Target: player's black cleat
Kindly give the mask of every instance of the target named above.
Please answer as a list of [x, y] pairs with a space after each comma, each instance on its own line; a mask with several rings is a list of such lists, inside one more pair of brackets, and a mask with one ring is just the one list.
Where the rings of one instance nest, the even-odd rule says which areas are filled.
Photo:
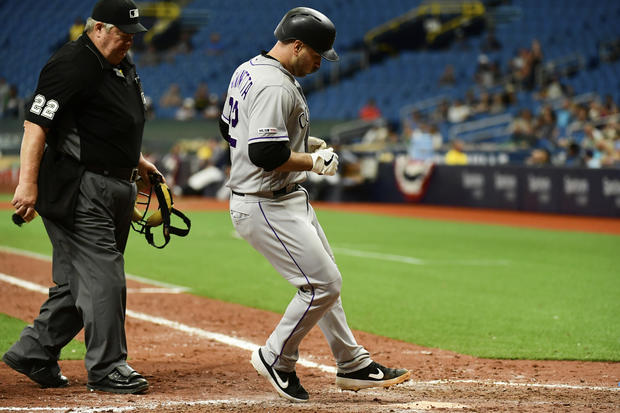
[[100, 391], [123, 394], [136, 394], [146, 392], [149, 386], [147, 380], [141, 375], [128, 365], [121, 365], [113, 369], [109, 374], [99, 381], [87, 383], [87, 388], [93, 391]]
[[69, 383], [68, 379], [61, 374], [60, 368], [57, 362], [47, 363], [30, 360], [25, 360], [9, 352], [8, 352], [3, 355], [2, 360], [10, 367], [16, 371], [25, 375], [38, 384], [43, 388], [53, 388], [66, 387]]
[[396, 369], [388, 368], [380, 364], [373, 361], [369, 366], [350, 373], [337, 373], [336, 384], [340, 389], [345, 390], [357, 391], [361, 389], [376, 387], [388, 387], [392, 385], [398, 384], [403, 382], [410, 378], [411, 372], [405, 369]]
[[307, 392], [300, 383], [295, 371], [291, 372], [281, 372], [269, 366], [265, 361], [260, 348], [252, 353], [251, 363], [258, 373], [268, 379], [279, 395], [293, 402], [308, 402], [309, 396]]

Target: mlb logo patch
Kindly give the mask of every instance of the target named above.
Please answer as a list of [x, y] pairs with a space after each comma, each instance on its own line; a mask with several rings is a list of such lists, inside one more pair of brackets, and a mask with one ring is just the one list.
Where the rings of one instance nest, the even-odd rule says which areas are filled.
[[277, 133], [277, 129], [275, 128], [259, 128], [258, 131], [259, 134], [273, 134]]
[[139, 16], [139, 10], [137, 9], [130, 9], [129, 12], [130, 18], [138, 18]]

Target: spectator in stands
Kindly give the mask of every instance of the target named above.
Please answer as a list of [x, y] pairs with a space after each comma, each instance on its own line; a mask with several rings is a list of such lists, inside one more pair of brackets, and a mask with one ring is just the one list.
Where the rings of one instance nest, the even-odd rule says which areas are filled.
[[10, 93], [10, 86], [7, 82], [5, 77], [0, 77], [0, 118], [4, 117], [4, 112], [6, 104], [7, 101]]
[[478, 104], [478, 100], [472, 88], [471, 88], [466, 91], [464, 100], [464, 104], [468, 106], [471, 110], [472, 114], [476, 113], [475, 112], [475, 108], [476, 108]]
[[541, 44], [538, 39], [533, 39], [531, 45], [528, 64], [530, 67], [530, 75], [531, 79], [528, 79], [528, 83], [530, 83], [533, 89], [535, 85], [535, 78], [537, 73], [543, 62], [544, 57]]
[[491, 105], [491, 95], [487, 92], [486, 91], [481, 93], [476, 105], [473, 108], [473, 113], [476, 114], [486, 113], [489, 112]]
[[616, 103], [613, 99], [612, 95], [608, 94], [606, 94], [604, 98], [603, 105], [605, 109], [608, 114], [614, 114], [619, 113], [619, 109], [617, 104]]
[[465, 165], [468, 163], [468, 159], [467, 155], [464, 151], [464, 142], [459, 139], [454, 139], [451, 143], [451, 149], [446, 153], [444, 157], [444, 161], [446, 165]]
[[506, 110], [504, 96], [502, 92], [497, 92], [492, 94], [491, 99], [491, 103], [489, 107], [489, 113], [493, 115], [497, 114], [502, 113]]
[[496, 51], [501, 50], [502, 46], [498, 39], [496, 38], [494, 30], [489, 30], [486, 35], [480, 46], [482, 51], [486, 53], [490, 53]]
[[448, 114], [450, 106], [450, 103], [448, 99], [443, 99], [434, 109], [430, 116], [430, 120], [435, 123], [440, 124], [448, 120]]
[[191, 39], [192, 33], [186, 30], [185, 30], [180, 33], [178, 42], [168, 49], [165, 56], [166, 62], [173, 63], [177, 55], [186, 55], [190, 53], [194, 50], [194, 47]]
[[439, 79], [439, 85], [442, 86], [451, 86], [455, 85], [456, 81], [455, 70], [453, 65], [451, 64], [447, 64], [444, 69], [444, 70]]
[[448, 108], [448, 120], [452, 123], [459, 123], [463, 122], [467, 120], [471, 114], [471, 110], [468, 106], [463, 103], [463, 101], [457, 98], [453, 101], [452, 105]]
[[154, 66], [158, 65], [161, 61], [161, 57], [159, 53], [153, 44], [150, 42], [147, 48], [140, 56], [139, 59], [139, 65], [143, 67]]
[[532, 112], [526, 108], [525, 109], [521, 109], [517, 117], [515, 117], [509, 126], [509, 132], [512, 136], [512, 140], [517, 146], [524, 147], [530, 147], [534, 146], [537, 140], [535, 133]]
[[559, 131], [557, 125], [556, 117], [554, 112], [550, 106], [544, 106], [536, 121], [535, 128], [535, 133], [538, 138], [538, 145], [544, 145], [550, 149], [553, 147], [559, 146], [558, 137], [559, 139]]
[[85, 26], [85, 22], [83, 18], [79, 17], [76, 17], [72, 26], [70, 27], [69, 32], [69, 41], [73, 41], [80, 37], [84, 31]]
[[601, 166], [601, 159], [600, 154], [598, 155], [591, 149], [585, 149], [584, 154], [583, 161], [584, 159], [584, 165], [588, 168], [600, 168]]
[[181, 107], [179, 107], [175, 113], [175, 119], [180, 121], [184, 121], [192, 119], [196, 116], [196, 112], [194, 99], [190, 97], [184, 99]]
[[[601, 166], [601, 159], [609, 155], [612, 147], [605, 138], [602, 132], [591, 124], [586, 124], [584, 127], [584, 137], [581, 143], [584, 153], [584, 163], [590, 162], [592, 166], [596, 165]], [[589, 160], [585, 160], [585, 151], [590, 151], [592, 155]]]
[[382, 115], [380, 110], [376, 104], [376, 101], [372, 98], [367, 100], [366, 104], [362, 106], [362, 107], [359, 111], [359, 118], [364, 120], [371, 121], [380, 118]]
[[221, 55], [225, 51], [225, 47], [221, 40], [221, 35], [217, 32], [211, 32], [209, 39], [209, 43], [206, 49], [206, 54], [209, 56], [214, 56]]
[[570, 142], [566, 148], [565, 155], [564, 166], [571, 167], [584, 167], [584, 161], [581, 152], [581, 148], [579, 144], [575, 142]]
[[551, 155], [549, 151], [545, 148], [536, 148], [531, 151], [529, 157], [525, 160], [526, 165], [533, 166], [551, 166]]
[[566, 130], [573, 118], [573, 102], [568, 98], [563, 98], [561, 108], [557, 110], [556, 115], [557, 125], [561, 133]]
[[217, 94], [212, 92], [209, 96], [209, 100], [207, 106], [203, 112], [203, 116], [208, 119], [219, 119], [221, 112], [222, 104]]
[[548, 79], [540, 92], [534, 94], [535, 99], [546, 100], [554, 100], [562, 98], [566, 95], [566, 87], [562, 84], [558, 75], [555, 74]]
[[496, 66], [494, 66], [486, 54], [480, 54], [478, 57], [478, 63], [474, 75], [475, 83], [484, 88], [490, 88], [495, 84], [497, 76], [496, 70]]
[[23, 98], [19, 96], [18, 89], [16, 85], [12, 84], [9, 87], [9, 92], [6, 100], [3, 114], [5, 118], [20, 118], [20, 119], [24, 117], [24, 105], [25, 103]]
[[575, 108], [576, 114], [574, 118], [567, 128], [568, 133], [573, 134], [571, 133], [579, 132], [583, 131], [586, 124], [589, 123], [587, 107], [578, 104]]
[[441, 147], [441, 136], [437, 142], [437, 138], [432, 134], [431, 127], [428, 123], [422, 122], [411, 133], [408, 145], [408, 154], [411, 159], [424, 161], [427, 160], [433, 160], [435, 153], [435, 148]]
[[531, 49], [524, 48], [520, 48], [517, 55], [509, 62], [509, 72], [515, 84], [519, 85], [526, 90], [533, 90], [535, 86], [536, 73], [543, 60], [543, 54], [542, 49], [538, 40], [534, 39], [531, 44]]
[[177, 108], [181, 106], [183, 101], [180, 90], [180, 86], [176, 83], [172, 83], [169, 87], [160, 98], [159, 105], [164, 108]]
[[207, 84], [204, 82], [200, 82], [198, 85], [196, 90], [194, 94], [194, 107], [197, 112], [202, 113], [206, 109], [209, 104], [209, 93]]
[[378, 144], [382, 145], [386, 143], [389, 135], [389, 129], [387, 125], [383, 123], [374, 123], [363, 135], [361, 143], [369, 145], [370, 144]]
[[602, 133], [603, 133], [605, 139], [611, 142], [615, 141], [616, 139], [620, 137], [620, 125], [618, 122], [618, 117], [611, 116], [607, 121], [603, 127]]

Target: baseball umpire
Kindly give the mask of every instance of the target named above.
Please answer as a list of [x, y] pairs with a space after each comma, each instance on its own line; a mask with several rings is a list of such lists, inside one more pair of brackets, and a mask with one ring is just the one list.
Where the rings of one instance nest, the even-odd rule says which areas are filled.
[[139, 176], [149, 185], [148, 173], [160, 174], [155, 167], [143, 157], [140, 151], [145, 117], [144, 96], [135, 67], [128, 55], [135, 33], [147, 31], [139, 21], [139, 11], [133, 0], [98, 0], [80, 38], [66, 44], [48, 60], [41, 72], [33, 100], [27, 113], [21, 150], [21, 167], [19, 181], [12, 202], [17, 214], [29, 222], [35, 215], [35, 209], [41, 215], [53, 249], [53, 286], [33, 325], [25, 327], [19, 339], [2, 357], [5, 363], [44, 387], [62, 387], [68, 385], [68, 379], [62, 375], [57, 361], [61, 350], [81, 329], [85, 329], [87, 387], [92, 390], [120, 393], [139, 393], [148, 390], [148, 381], [128, 365], [125, 330], [126, 286], [123, 257], [137, 190], [135, 180]]
[[345, 391], [371, 387], [385, 387], [403, 382], [411, 376], [409, 370], [388, 368], [372, 360], [367, 350], [357, 343], [347, 323], [340, 297], [342, 279], [331, 249], [308, 198], [307, 191], [299, 184], [306, 179], [307, 172], [334, 176], [338, 165], [338, 155], [321, 139], [309, 136], [309, 110], [302, 90], [295, 77], [303, 77], [319, 69], [322, 57], [333, 62], [339, 58], [332, 46], [336, 35], [335, 26], [325, 15], [311, 8], [299, 7], [287, 12], [275, 29], [276, 43], [269, 52], [265, 52], [240, 65], [232, 75], [220, 123], [222, 134], [229, 142], [232, 162], [228, 185], [231, 189], [230, 211], [232, 222], [238, 233], [268, 260], [281, 275], [298, 289], [281, 320], [264, 345], [252, 354], [251, 363], [260, 375], [264, 376], [281, 396], [295, 402], [308, 401], [309, 395], [300, 383], [295, 371], [299, 344], [316, 323], [320, 326], [337, 361], [336, 385]]

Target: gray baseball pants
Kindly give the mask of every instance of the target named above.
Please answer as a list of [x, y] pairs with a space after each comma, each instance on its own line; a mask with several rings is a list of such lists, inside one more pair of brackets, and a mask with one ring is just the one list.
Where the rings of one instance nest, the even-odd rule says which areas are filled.
[[53, 247], [53, 281], [56, 285], [49, 290], [49, 297], [41, 307], [39, 316], [35, 319], [33, 325], [25, 327], [19, 340], [8, 350], [20, 358], [50, 362], [58, 360], [60, 350], [84, 327], [86, 349], [85, 364], [90, 382], [99, 381], [117, 366], [126, 364], [127, 351], [124, 325], [126, 302], [126, 289], [123, 253], [126, 245], [137, 187], [132, 183], [87, 172], [82, 176], [75, 214], [75, 225], [73, 232], [48, 219], [42, 218]]
[[314, 325], [318, 324], [326, 338], [337, 363], [338, 371], [346, 373], [363, 368], [371, 363], [369, 353], [357, 343], [347, 323], [340, 296], [342, 279], [327, 239], [308, 200], [306, 191], [301, 189], [286, 195], [273, 199], [249, 195], [231, 195], [230, 206], [231, 219], [238, 233], [259, 252], [264, 255], [276, 270], [290, 283], [297, 288], [297, 292], [289, 304], [281, 320], [268, 339], [262, 351], [265, 361], [277, 370], [289, 372], [293, 371], [298, 357], [298, 345]]

